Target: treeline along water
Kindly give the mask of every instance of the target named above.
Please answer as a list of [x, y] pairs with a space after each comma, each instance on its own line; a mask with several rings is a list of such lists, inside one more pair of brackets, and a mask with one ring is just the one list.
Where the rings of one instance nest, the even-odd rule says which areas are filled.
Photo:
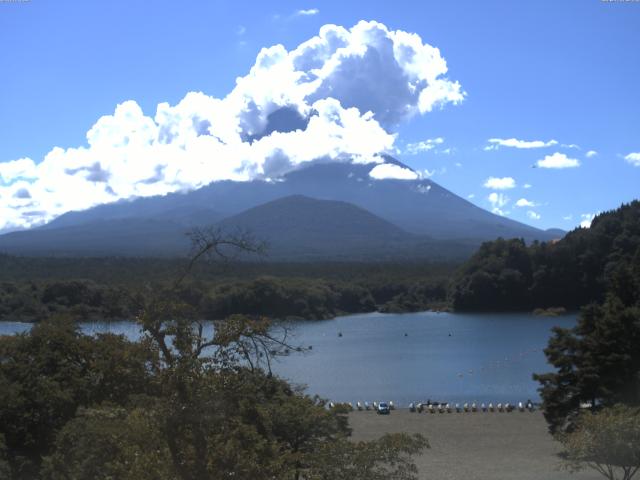
[[[280, 358], [273, 367], [276, 373], [297, 383], [307, 385], [309, 392], [336, 401], [370, 401], [384, 399], [406, 406], [409, 402], [428, 400], [458, 402], [470, 401], [485, 402], [514, 402], [538, 398], [537, 383], [532, 380], [532, 374], [551, 370], [543, 354], [553, 326], [570, 327], [576, 323], [576, 314], [557, 317], [538, 317], [523, 313], [473, 314], [423, 312], [406, 314], [390, 314], [372, 313], [338, 317], [332, 320], [313, 322], [292, 322], [293, 344], [313, 348], [305, 353], [293, 351], [290, 356]], [[88, 334], [107, 332], [122, 334], [133, 340], [141, 335], [135, 322], [89, 322], [80, 324], [82, 331]], [[0, 321], [0, 334], [11, 334], [29, 329], [31, 324]]]

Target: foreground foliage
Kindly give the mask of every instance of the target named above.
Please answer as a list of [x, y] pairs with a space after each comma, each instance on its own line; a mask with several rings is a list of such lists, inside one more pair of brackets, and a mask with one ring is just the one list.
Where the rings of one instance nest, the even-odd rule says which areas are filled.
[[[138, 320], [144, 336], [140, 342], [130, 342], [121, 336], [105, 335], [91, 337], [80, 334], [74, 322], [66, 317], [44, 321], [25, 334], [0, 338], [0, 473], [2, 478], [56, 480], [112, 479], [189, 480], [233, 478], [244, 479], [415, 479], [417, 471], [411, 457], [428, 446], [423, 436], [389, 435], [375, 441], [352, 443], [345, 409], [327, 410], [322, 399], [308, 396], [272, 374], [270, 367], [273, 357], [303, 348], [289, 343], [287, 329], [279, 329], [265, 317], [254, 315], [232, 315], [216, 323], [212, 332], [199, 319], [198, 310], [184, 295], [185, 274], [168, 289], [152, 290], [140, 300]], [[242, 238], [199, 237], [194, 259], [220, 247], [250, 249]]]
[[556, 328], [545, 352], [550, 363], [556, 368], [555, 372], [533, 376], [541, 383], [541, 393], [544, 403], [546, 417], [552, 432], [573, 428], [581, 404], [589, 405], [594, 411], [604, 406], [621, 404], [640, 407], [640, 248], [634, 257], [628, 261], [613, 265], [609, 272], [609, 287], [604, 304], [592, 304], [583, 308], [576, 327], [569, 329]]
[[631, 480], [640, 469], [640, 410], [636, 408], [631, 408], [618, 405], [614, 407], [604, 409], [595, 414], [586, 411], [580, 415], [573, 432], [557, 436], [565, 448], [563, 455], [568, 468], [573, 471], [587, 467], [596, 471], [609, 480]]

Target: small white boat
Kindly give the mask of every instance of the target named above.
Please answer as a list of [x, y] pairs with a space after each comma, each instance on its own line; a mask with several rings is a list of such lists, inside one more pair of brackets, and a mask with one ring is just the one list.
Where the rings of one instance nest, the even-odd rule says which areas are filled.
[[394, 401], [389, 401], [388, 403], [390, 410], [395, 410], [395, 406], [393, 402]]
[[524, 412], [525, 410], [524, 406], [522, 402], [518, 402], [518, 409], [520, 412]]
[[490, 402], [488, 407], [490, 412], [494, 412], [494, 406], [492, 402]]
[[460, 410], [460, 406], [457, 402], [455, 405], [455, 407], [456, 413], [460, 413], [461, 409]]
[[446, 409], [447, 413], [451, 413], [452, 411], [451, 405], [448, 402], [446, 405]]
[[377, 411], [378, 407], [378, 402], [374, 401], [373, 401], [372, 406], [373, 404], [373, 409]]
[[414, 403], [412, 401], [409, 405], [409, 411], [412, 412], [416, 412], [416, 407]]
[[483, 404], [482, 402], [481, 407], [482, 412], [486, 412], [487, 410], [487, 408], [484, 402]]
[[429, 411], [431, 414], [435, 413], [435, 408], [433, 404], [430, 404], [428, 405]]
[[330, 409], [334, 409], [335, 407], [335, 406], [334, 402], [329, 402], [329, 407]]
[[468, 403], [464, 403], [463, 409], [464, 407], [464, 412], [468, 412], [469, 411], [469, 407]]
[[498, 412], [503, 412], [503, 407], [502, 403], [498, 403], [497, 408]]
[[371, 408], [369, 403], [365, 401], [364, 404], [365, 410], [367, 410], [367, 411], [371, 409], [369, 408]]
[[475, 402], [473, 402], [471, 406], [471, 411], [473, 412], [477, 412], [477, 406]]
[[357, 410], [361, 411], [363, 410], [363, 406], [361, 402], [359, 400], [356, 404]]

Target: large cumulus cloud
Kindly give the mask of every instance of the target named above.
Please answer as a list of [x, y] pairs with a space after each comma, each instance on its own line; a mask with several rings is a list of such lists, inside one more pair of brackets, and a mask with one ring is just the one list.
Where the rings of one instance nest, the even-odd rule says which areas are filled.
[[127, 198], [156, 195], [195, 188], [223, 179], [243, 181], [259, 178], [276, 178], [304, 163], [319, 159], [368, 163], [381, 161], [379, 154], [394, 151], [395, 127], [403, 121], [449, 103], [458, 103], [465, 97], [460, 84], [446, 78], [447, 66], [438, 49], [422, 42], [418, 35], [389, 29], [378, 22], [361, 22], [350, 29], [334, 25], [323, 25], [319, 34], [290, 51], [281, 45], [261, 49], [248, 75], [237, 79], [235, 88], [224, 98], [215, 98], [199, 92], [189, 92], [177, 105], [159, 104], [153, 117], [146, 115], [134, 100], [117, 105], [113, 114], [101, 117], [87, 133], [87, 144], [76, 148], [54, 148], [39, 162], [24, 158], [0, 163], [0, 229], [23, 228], [43, 223], [62, 213]]

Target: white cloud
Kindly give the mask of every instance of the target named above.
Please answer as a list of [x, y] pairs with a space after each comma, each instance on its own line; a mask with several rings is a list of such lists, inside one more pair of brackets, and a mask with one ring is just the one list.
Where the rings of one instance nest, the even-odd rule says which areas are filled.
[[574, 149], [580, 149], [580, 146], [576, 144], [563, 144], [561, 145], [563, 148]]
[[16, 160], [0, 163], [0, 183], [9, 184], [18, 179], [37, 178], [36, 165], [29, 157]]
[[369, 173], [369, 176], [377, 180], [387, 179], [410, 180], [414, 180], [418, 178], [418, 174], [414, 171], [394, 164], [384, 163], [375, 166]]
[[587, 213], [581, 215], [582, 220], [580, 223], [580, 227], [585, 228], [590, 228], [591, 224], [593, 220], [597, 214]]
[[439, 138], [429, 139], [414, 143], [410, 143], [406, 145], [405, 153], [409, 155], [415, 155], [419, 153], [429, 151], [433, 149], [438, 145], [442, 144], [445, 140], [441, 137], [437, 137]]
[[475, 194], [470, 194], [466, 197], [469, 199], [471, 199], [475, 198]]
[[640, 152], [634, 152], [628, 154], [624, 157], [626, 161], [635, 166], [640, 167]]
[[558, 143], [556, 140], [551, 140], [546, 142], [538, 140], [530, 141], [521, 140], [514, 138], [505, 139], [497, 138], [488, 139], [489, 145], [484, 147], [484, 151], [495, 150], [501, 147], [507, 147], [521, 149], [543, 148], [552, 146]]
[[492, 207], [492, 212], [497, 215], [504, 216], [509, 213], [504, 211], [501, 209], [509, 203], [509, 198], [505, 195], [501, 193], [492, 192], [487, 198]]
[[246, 27], [241, 25], [237, 27], [236, 32], [237, 35], [240, 36], [244, 35], [246, 32]]
[[523, 185], [523, 188], [526, 189], [530, 189], [532, 186], [533, 185], [527, 183]]
[[591, 158], [596, 156], [597, 154], [598, 156], [598, 152], [594, 150], [590, 150], [584, 155], [588, 158]]
[[563, 220], [568, 221], [572, 220], [573, 218], [573, 216], [572, 215], [568, 215], [566, 216], [562, 216]]
[[537, 204], [524, 198], [520, 198], [520, 199], [516, 201], [515, 206], [518, 207], [533, 207], [537, 206]]
[[511, 177], [504, 177], [500, 178], [494, 177], [490, 177], [484, 182], [484, 187], [487, 188], [499, 190], [511, 189], [516, 186], [515, 180]]
[[432, 187], [431, 185], [427, 184], [419, 184], [418, 186], [417, 184], [416, 190], [420, 193], [424, 194], [428, 194], [430, 191]]
[[530, 210], [528, 211], [527, 212], [527, 217], [530, 219], [535, 220], [539, 220], [541, 217], [541, 215], [534, 211]]
[[315, 15], [319, 13], [319, 9], [315, 8], [310, 8], [312, 9], [304, 9], [298, 10], [296, 11], [296, 15], [301, 16], [311, 16]]
[[[448, 104], [461, 102], [465, 95], [459, 83], [446, 78], [447, 64], [437, 48], [423, 43], [418, 35], [401, 31], [393, 31], [378, 22], [361, 22], [350, 29], [335, 25], [324, 25], [317, 35], [290, 51], [281, 45], [261, 49], [249, 74], [237, 79], [234, 89], [224, 98], [215, 98], [199, 92], [189, 92], [177, 105], [159, 104], [154, 115], [146, 115], [134, 100], [118, 104], [113, 114], [102, 116], [88, 132], [86, 145], [73, 148], [54, 148], [39, 162], [26, 158], [0, 163], [0, 229], [29, 227], [43, 223], [65, 212], [128, 198], [156, 195], [198, 188], [211, 182], [226, 179], [242, 181], [278, 177], [302, 164], [320, 159], [364, 163], [381, 162], [380, 153], [395, 151], [396, 135], [390, 132], [398, 123]], [[31, 198], [28, 205], [15, 206], [13, 186], [22, 181]]]
[[492, 206], [502, 207], [508, 204], [509, 200], [509, 198], [505, 195], [501, 193], [493, 192], [488, 196], [488, 198], [489, 202], [493, 205]]
[[567, 157], [564, 153], [557, 152], [550, 155], [545, 156], [543, 160], [538, 160], [535, 165], [540, 168], [557, 169], [573, 168], [581, 166], [579, 160]]
[[431, 170], [425, 169], [423, 172], [423, 177], [428, 178], [429, 178], [436, 174], [437, 173], [435, 169], [430, 171]]

